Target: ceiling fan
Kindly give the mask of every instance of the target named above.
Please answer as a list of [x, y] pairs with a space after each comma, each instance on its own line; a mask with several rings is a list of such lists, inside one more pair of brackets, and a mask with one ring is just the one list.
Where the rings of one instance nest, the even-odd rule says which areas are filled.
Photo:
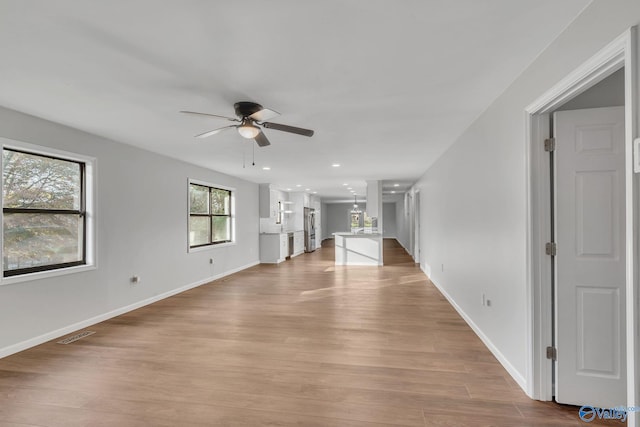
[[270, 142], [265, 135], [260, 127], [292, 133], [310, 137], [314, 134], [313, 130], [275, 123], [266, 121], [281, 114], [280, 113], [263, 107], [258, 103], [246, 102], [238, 102], [234, 104], [236, 118], [213, 114], [189, 111], [180, 111], [181, 113], [207, 116], [220, 118], [239, 123], [215, 129], [195, 136], [198, 138], [203, 138], [211, 136], [228, 129], [235, 128], [242, 137], [255, 140], [259, 147], [270, 146]]

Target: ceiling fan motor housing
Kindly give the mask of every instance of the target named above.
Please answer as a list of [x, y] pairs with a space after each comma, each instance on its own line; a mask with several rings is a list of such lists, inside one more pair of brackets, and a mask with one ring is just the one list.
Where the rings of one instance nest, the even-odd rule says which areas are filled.
[[235, 113], [238, 117], [242, 118], [250, 116], [255, 113], [259, 111], [263, 110], [263, 107], [259, 104], [252, 102], [244, 101], [246, 102], [238, 102], [234, 104]]

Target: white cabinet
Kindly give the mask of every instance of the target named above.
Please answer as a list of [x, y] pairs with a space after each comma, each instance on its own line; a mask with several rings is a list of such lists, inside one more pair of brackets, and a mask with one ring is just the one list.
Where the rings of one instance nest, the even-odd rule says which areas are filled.
[[304, 252], [304, 232], [302, 231], [298, 231], [294, 232], [294, 237], [293, 256], [298, 255]]
[[281, 233], [280, 236], [280, 250], [279, 254], [281, 259], [285, 259], [289, 254], [289, 245], [288, 234], [286, 233]]
[[261, 218], [267, 218], [271, 217], [271, 199], [272, 199], [271, 195], [271, 191], [270, 184], [259, 184], [259, 214]]
[[259, 214], [260, 218], [269, 218], [274, 220], [278, 219], [278, 214], [284, 212], [284, 205], [280, 205], [287, 200], [286, 193], [272, 188], [270, 184], [259, 184]]
[[304, 193], [298, 192], [293, 192], [289, 195], [291, 203], [290, 207], [293, 213], [289, 218], [289, 222], [290, 228], [296, 230], [300, 230], [304, 229]]
[[286, 233], [264, 233], [260, 235], [260, 259], [261, 263], [279, 263], [284, 261], [288, 255], [288, 237]]

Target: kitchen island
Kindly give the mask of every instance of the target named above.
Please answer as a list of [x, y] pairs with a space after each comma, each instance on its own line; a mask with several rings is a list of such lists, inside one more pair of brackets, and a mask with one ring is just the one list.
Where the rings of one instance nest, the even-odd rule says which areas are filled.
[[383, 265], [383, 241], [382, 234], [378, 233], [356, 233], [342, 232], [333, 234], [335, 239], [335, 265], [354, 265], [379, 266]]

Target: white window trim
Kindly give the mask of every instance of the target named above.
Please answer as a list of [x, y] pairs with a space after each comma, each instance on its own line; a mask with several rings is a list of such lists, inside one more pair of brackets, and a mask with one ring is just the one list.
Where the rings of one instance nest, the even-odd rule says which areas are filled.
[[[194, 253], [232, 246], [237, 245], [236, 236], [236, 188], [218, 184], [214, 184], [210, 182], [193, 179], [188, 179], [187, 188], [187, 208], [186, 233], [187, 253]], [[231, 192], [230, 210], [231, 212], [231, 242], [205, 245], [191, 248], [189, 238], [189, 220], [191, 212], [190, 205], [190, 185], [193, 184], [198, 185], [226, 190]]]
[[[0, 286], [78, 273], [97, 269], [96, 256], [96, 226], [95, 221], [96, 191], [96, 171], [97, 163], [96, 158], [52, 148], [0, 137], [0, 144], [2, 149], [12, 149], [24, 151], [39, 155], [52, 156], [71, 161], [81, 162], [85, 164], [85, 185], [86, 233], [85, 237], [86, 251], [86, 264], [82, 265], [49, 270], [7, 277], [0, 277]], [[2, 186], [0, 186], [0, 218], [2, 218]], [[0, 255], [3, 247], [3, 233], [0, 233]]]

